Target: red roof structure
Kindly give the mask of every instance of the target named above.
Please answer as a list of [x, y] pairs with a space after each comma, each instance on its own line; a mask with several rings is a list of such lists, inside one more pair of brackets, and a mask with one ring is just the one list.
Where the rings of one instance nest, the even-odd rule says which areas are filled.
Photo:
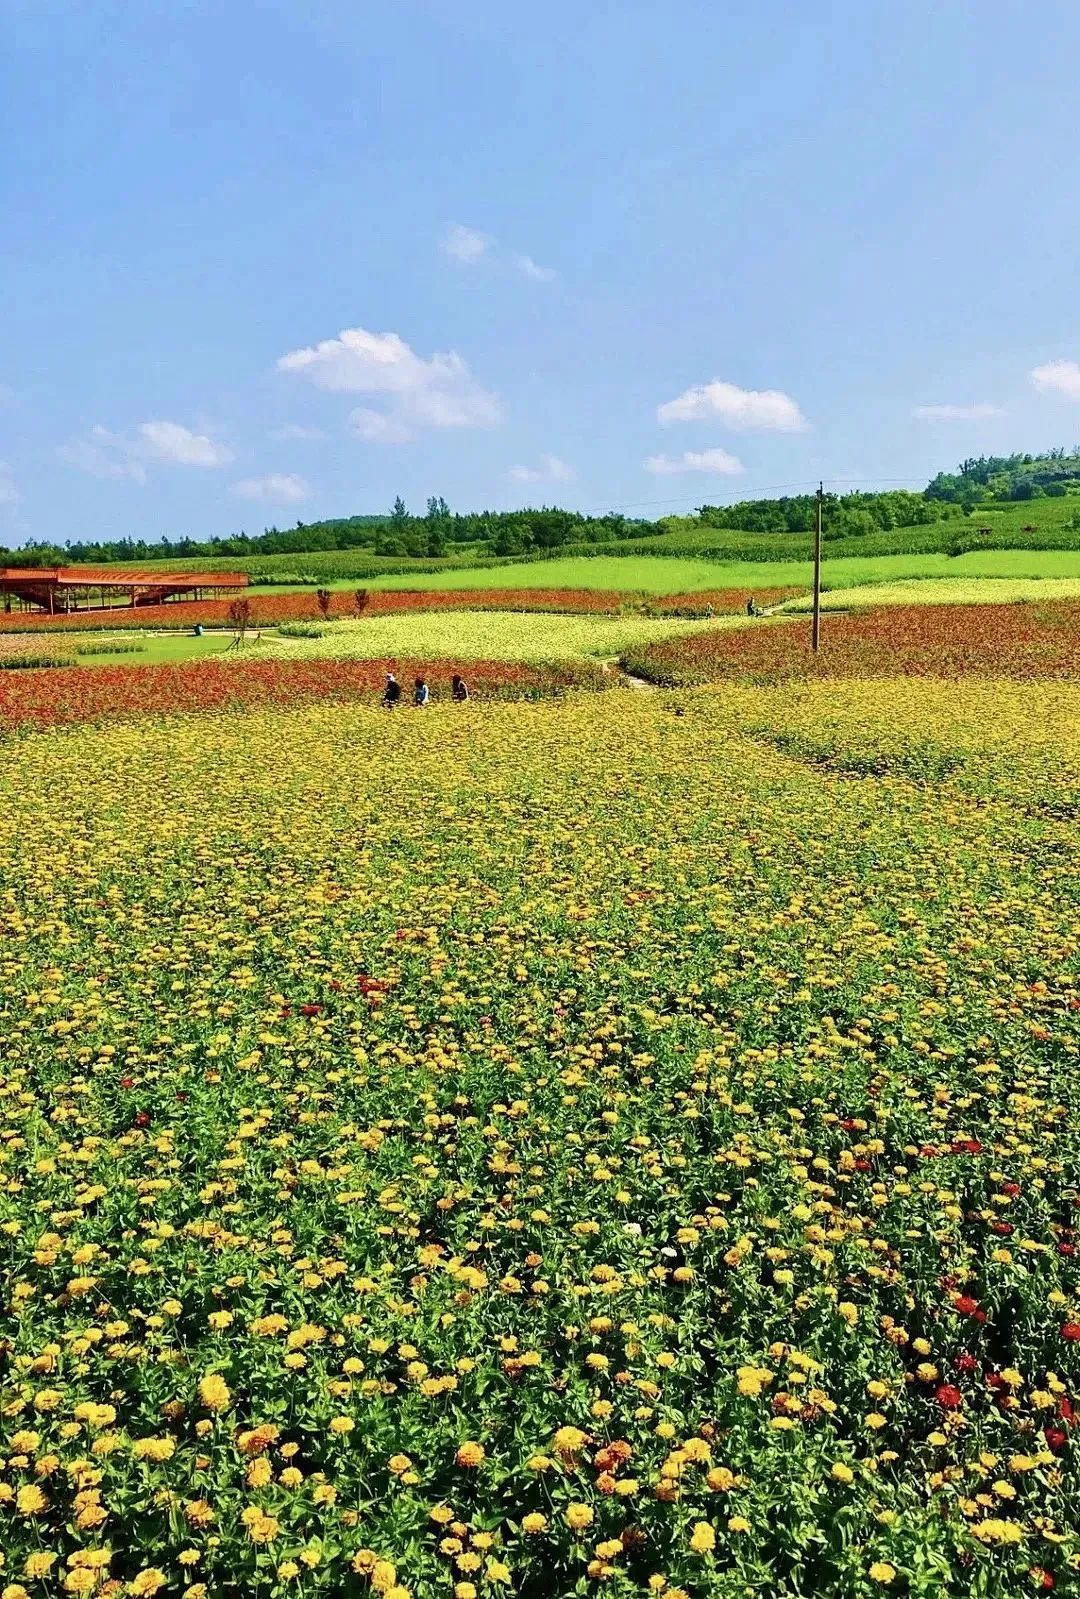
[[249, 581], [246, 572], [215, 572], [136, 571], [114, 567], [63, 567], [41, 568], [19, 567], [0, 569], [0, 593], [9, 612], [14, 598], [22, 607], [57, 615], [85, 609], [121, 609], [159, 605], [173, 599], [199, 599], [207, 595], [233, 592], [246, 588]]

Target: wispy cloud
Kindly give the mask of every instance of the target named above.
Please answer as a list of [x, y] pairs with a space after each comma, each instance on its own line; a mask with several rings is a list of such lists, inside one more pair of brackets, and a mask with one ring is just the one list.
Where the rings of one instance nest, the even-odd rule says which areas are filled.
[[17, 487], [11, 467], [6, 462], [0, 462], [0, 509], [12, 509], [21, 503], [22, 497]]
[[139, 424], [133, 435], [118, 434], [100, 425], [94, 426], [87, 437], [59, 447], [57, 454], [65, 463], [96, 477], [114, 480], [127, 479], [141, 484], [147, 482], [147, 464], [204, 467], [222, 467], [233, 460], [232, 451], [205, 433], [198, 433], [180, 424], [165, 420], [153, 420]]
[[205, 434], [196, 433], [184, 426], [170, 421], [161, 420], [145, 422], [139, 425], [138, 432], [142, 450], [150, 458], [171, 464], [204, 467], [221, 467], [233, 461], [232, 452]]
[[796, 401], [784, 392], [776, 390], [755, 391], [743, 389], [731, 383], [716, 379], [708, 383], [688, 389], [674, 399], [658, 406], [657, 419], [664, 424], [683, 422], [719, 420], [733, 430], [796, 432], [807, 430], [808, 423]]
[[541, 265], [526, 253], [518, 253], [513, 256], [513, 263], [523, 275], [535, 281], [542, 282], [549, 282], [554, 280], [557, 276], [555, 269]]
[[511, 266], [522, 275], [536, 282], [552, 282], [558, 275], [554, 268], [540, 264], [528, 253], [505, 250], [494, 237], [455, 222], [447, 225], [439, 239], [439, 247], [443, 254], [463, 265], [474, 266], [485, 262]]
[[275, 503], [296, 503], [308, 498], [311, 492], [310, 486], [303, 477], [296, 474], [272, 473], [264, 476], [242, 479], [232, 485], [230, 491], [234, 496], [248, 500]]
[[286, 423], [268, 432], [268, 437], [272, 440], [280, 442], [306, 442], [318, 440], [325, 437], [323, 430], [317, 427], [293, 423]]
[[360, 436], [377, 442], [403, 442], [420, 428], [489, 427], [501, 421], [500, 401], [474, 379], [465, 361], [456, 352], [436, 353], [426, 358], [419, 355], [396, 333], [373, 333], [362, 328], [351, 328], [314, 346], [294, 350], [278, 359], [278, 370], [305, 378], [321, 388], [335, 392], [386, 395], [386, 407], [380, 411], [365, 408], [353, 413], [349, 423]]
[[671, 476], [697, 472], [718, 475], [738, 475], [745, 469], [739, 459], [722, 448], [716, 447], [699, 452], [687, 451], [677, 457], [661, 454], [650, 457], [645, 463], [645, 470], [655, 475]]
[[968, 405], [945, 403], [914, 406], [912, 414], [916, 419], [936, 421], [961, 421], [980, 420], [1003, 416], [1007, 413], [1002, 408], [988, 403], [980, 402]]
[[458, 223], [449, 223], [440, 238], [440, 248], [445, 255], [464, 264], [475, 264], [487, 255], [491, 241], [489, 237], [475, 230]]
[[517, 465], [511, 468], [508, 475], [513, 482], [521, 484], [549, 483], [566, 483], [572, 481], [576, 476], [574, 469], [554, 454], [543, 454], [535, 467]]
[[1056, 394], [1073, 401], [1080, 400], [1080, 364], [1072, 360], [1060, 359], [1036, 367], [1031, 371], [1030, 376], [1035, 388], [1041, 392]]
[[349, 414], [349, 426], [353, 433], [365, 442], [392, 444], [403, 444], [409, 442], [414, 436], [412, 429], [400, 418], [365, 407], [359, 407]]

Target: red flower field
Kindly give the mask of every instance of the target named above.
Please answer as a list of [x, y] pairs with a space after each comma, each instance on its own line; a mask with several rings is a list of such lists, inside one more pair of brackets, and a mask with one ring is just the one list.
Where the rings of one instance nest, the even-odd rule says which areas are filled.
[[815, 657], [810, 651], [810, 623], [807, 618], [760, 623], [743, 629], [707, 631], [649, 645], [624, 657], [624, 666], [634, 674], [666, 686], [685, 686], [730, 678], [865, 677], [896, 675], [950, 678], [966, 676], [1075, 679], [1080, 676], [1080, 601], [1060, 601], [1035, 604], [889, 606], [873, 611], [823, 617], [822, 651]]
[[208, 661], [140, 666], [110, 666], [36, 670], [0, 674], [0, 728], [45, 727], [110, 718], [184, 712], [243, 709], [262, 704], [289, 705], [325, 700], [376, 700], [388, 669], [393, 669], [407, 692], [414, 675], [426, 675], [434, 699], [449, 698], [452, 671], [462, 672], [475, 699], [527, 699], [549, 697], [572, 687], [603, 687], [601, 668], [590, 665], [535, 666], [505, 662], [317, 660]]

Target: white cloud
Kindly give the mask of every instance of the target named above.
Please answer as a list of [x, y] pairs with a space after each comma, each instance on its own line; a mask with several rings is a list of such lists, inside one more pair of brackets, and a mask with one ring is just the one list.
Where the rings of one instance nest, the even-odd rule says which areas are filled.
[[772, 390], [758, 391], [742, 389], [730, 383], [715, 379], [709, 383], [691, 388], [658, 408], [657, 415], [660, 423], [721, 420], [733, 429], [793, 432], [805, 431], [808, 424], [797, 402], [782, 391]]
[[717, 447], [698, 452], [687, 451], [677, 458], [663, 454], [652, 456], [645, 463], [645, 470], [655, 475], [679, 475], [692, 472], [698, 472], [719, 475], [738, 475], [745, 469], [739, 459], [722, 448]]
[[338, 337], [287, 353], [276, 363], [280, 371], [302, 375], [321, 388], [337, 392], [387, 395], [387, 408], [381, 412], [363, 408], [351, 416], [351, 426], [361, 437], [382, 442], [401, 442], [417, 428], [486, 427], [501, 421], [501, 408], [497, 398], [475, 381], [465, 361], [455, 352], [436, 353], [427, 359], [420, 356], [396, 333], [373, 333], [361, 328], [344, 329]]
[[536, 467], [517, 465], [510, 469], [509, 476], [512, 481], [522, 484], [528, 484], [544, 482], [563, 483], [572, 481], [577, 476], [573, 468], [553, 454], [543, 454]]
[[205, 434], [198, 434], [177, 423], [160, 420], [144, 422], [138, 426], [134, 436], [119, 435], [100, 425], [93, 426], [87, 438], [73, 441], [59, 448], [57, 454], [65, 463], [96, 477], [113, 480], [127, 479], [142, 484], [147, 481], [146, 463], [207, 467], [220, 467], [233, 460], [232, 452]]
[[558, 277], [555, 269], [543, 266], [533, 260], [528, 254], [519, 253], [514, 256], [514, 264], [523, 275], [535, 281], [544, 282], [549, 282]]
[[150, 457], [171, 464], [205, 467], [216, 467], [228, 464], [233, 458], [231, 451], [217, 443], [205, 434], [197, 434], [177, 423], [162, 420], [145, 422], [139, 425], [138, 432], [145, 451]]
[[492, 241], [487, 236], [458, 223], [451, 223], [446, 228], [440, 240], [440, 248], [443, 253], [464, 264], [475, 264], [484, 258]]
[[1003, 409], [994, 405], [981, 402], [969, 405], [945, 403], [914, 406], [912, 414], [916, 419], [925, 420], [956, 421], [979, 420], [1002, 416], [1006, 414]]
[[21, 497], [13, 476], [10, 466], [6, 463], [0, 461], [0, 508], [13, 508], [21, 502]]
[[362, 441], [390, 444], [401, 444], [409, 442], [414, 436], [412, 430], [399, 418], [362, 406], [349, 415], [349, 427]]
[[1075, 361], [1061, 359], [1038, 366], [1032, 370], [1030, 375], [1035, 388], [1042, 392], [1059, 394], [1070, 400], [1080, 400], [1080, 364]]
[[242, 479], [231, 486], [231, 494], [249, 500], [279, 503], [296, 503], [309, 497], [311, 490], [305, 479], [296, 474], [272, 473], [262, 477]]
[[272, 440], [282, 442], [290, 442], [294, 441], [307, 442], [321, 439], [325, 437], [323, 431], [317, 427], [291, 423], [286, 423], [270, 431], [268, 437]]

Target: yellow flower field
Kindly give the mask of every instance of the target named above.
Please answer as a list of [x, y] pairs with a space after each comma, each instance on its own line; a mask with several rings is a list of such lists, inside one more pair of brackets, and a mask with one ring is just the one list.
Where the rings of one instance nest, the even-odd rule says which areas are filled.
[[0, 1414], [0, 1593], [7, 1599], [77, 1595], [376, 1595], [384, 1599], [899, 1594], [996, 1599], [1045, 1590], [1080, 1593], [1075, 1443], [1080, 1367], [1078, 1050], [1080, 1046], [1080, 689], [1070, 684], [841, 682], [446, 706], [409, 716], [338, 704], [81, 727], [9, 741], [0, 773], [0, 1234], [4, 1288]]
[[346, 658], [377, 659], [386, 657], [508, 660], [532, 662], [568, 661], [584, 657], [615, 658], [631, 647], [730, 624], [727, 619], [699, 621], [647, 618], [636, 616], [551, 615], [514, 612], [405, 612], [373, 616], [358, 621], [340, 620], [327, 624], [324, 638], [313, 639], [267, 637], [262, 644], [289, 658]]

